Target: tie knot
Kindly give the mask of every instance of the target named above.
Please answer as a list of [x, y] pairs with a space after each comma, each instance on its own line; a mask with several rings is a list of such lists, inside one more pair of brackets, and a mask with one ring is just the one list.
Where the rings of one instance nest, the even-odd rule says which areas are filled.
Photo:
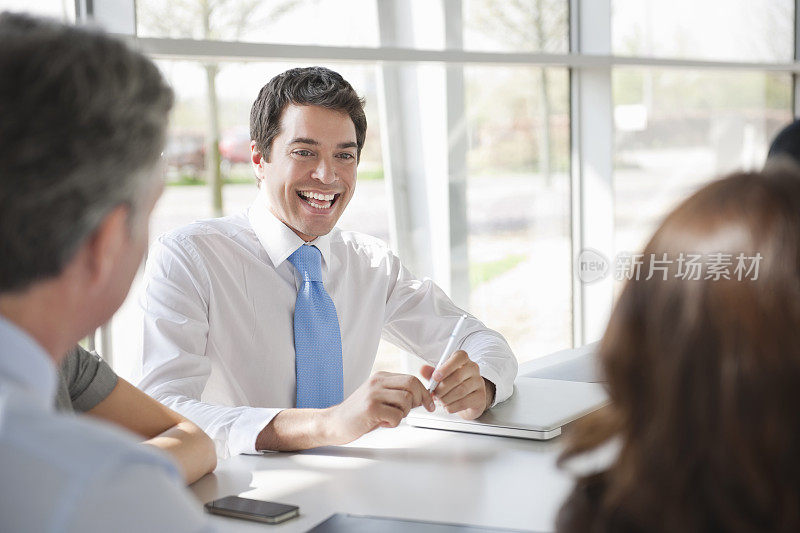
[[290, 255], [288, 259], [294, 266], [300, 274], [304, 281], [322, 281], [321, 274], [321, 253], [318, 248], [312, 245], [302, 245]]

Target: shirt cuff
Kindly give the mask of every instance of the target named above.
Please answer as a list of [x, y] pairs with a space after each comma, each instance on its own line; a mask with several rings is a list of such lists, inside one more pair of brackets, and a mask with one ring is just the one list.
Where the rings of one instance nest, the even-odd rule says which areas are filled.
[[227, 446], [229, 455], [248, 454], [252, 454], [261, 453], [256, 448], [256, 441], [259, 434], [282, 409], [258, 408], [248, 408], [241, 413], [231, 427]]
[[508, 387], [503, 387], [503, 381], [497, 371], [488, 365], [479, 363], [479, 371], [481, 376], [491, 382], [495, 385], [495, 393], [494, 400], [490, 407], [490, 408], [509, 398], [513, 389], [509, 389]]

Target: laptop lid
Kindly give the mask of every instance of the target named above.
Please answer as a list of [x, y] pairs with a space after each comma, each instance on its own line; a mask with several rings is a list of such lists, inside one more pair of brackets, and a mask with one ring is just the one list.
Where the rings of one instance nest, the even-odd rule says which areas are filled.
[[459, 416], [447, 413], [442, 407], [438, 407], [434, 413], [429, 413], [422, 407], [412, 410], [406, 420], [409, 425], [429, 428], [538, 439], [550, 439], [561, 433], [561, 427], [605, 405], [609, 400], [602, 384], [529, 377], [518, 377], [515, 381], [513, 394], [509, 399], [489, 410], [476, 420], [463, 420]]

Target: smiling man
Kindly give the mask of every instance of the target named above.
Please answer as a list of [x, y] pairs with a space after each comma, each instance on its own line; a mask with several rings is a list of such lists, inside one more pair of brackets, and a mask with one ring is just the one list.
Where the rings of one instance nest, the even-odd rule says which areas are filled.
[[[415, 279], [382, 241], [361, 234], [334, 227], [355, 192], [357, 167], [366, 134], [364, 102], [339, 74], [321, 67], [288, 70], [272, 79], [260, 92], [251, 110], [251, 157], [258, 184], [256, 199], [245, 213], [198, 222], [163, 236], [151, 252], [146, 272], [143, 377], [139, 387], [201, 426], [215, 441], [220, 455], [270, 450], [292, 450], [347, 443], [376, 428], [396, 426], [416, 405], [433, 409], [433, 399], [416, 376], [380, 372], [370, 376], [380, 336], [435, 365], [457, 320], [463, 313], [432, 281]], [[510, 395], [518, 364], [504, 338], [470, 316], [457, 343], [458, 349], [434, 377], [440, 382], [433, 395], [450, 411], [471, 419]], [[421, 371], [428, 380], [435, 369], [426, 364]]]

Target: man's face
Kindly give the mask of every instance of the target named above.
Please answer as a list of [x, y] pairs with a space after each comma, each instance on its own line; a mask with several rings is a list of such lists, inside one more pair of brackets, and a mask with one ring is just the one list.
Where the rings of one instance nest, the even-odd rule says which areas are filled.
[[281, 117], [281, 131], [273, 141], [268, 162], [256, 148], [255, 143], [251, 143], [252, 162], [261, 187], [266, 189], [272, 213], [304, 240], [309, 241], [332, 230], [353, 195], [356, 183], [357, 149], [355, 126], [347, 113], [316, 106], [298, 106], [290, 104], [286, 106]]

